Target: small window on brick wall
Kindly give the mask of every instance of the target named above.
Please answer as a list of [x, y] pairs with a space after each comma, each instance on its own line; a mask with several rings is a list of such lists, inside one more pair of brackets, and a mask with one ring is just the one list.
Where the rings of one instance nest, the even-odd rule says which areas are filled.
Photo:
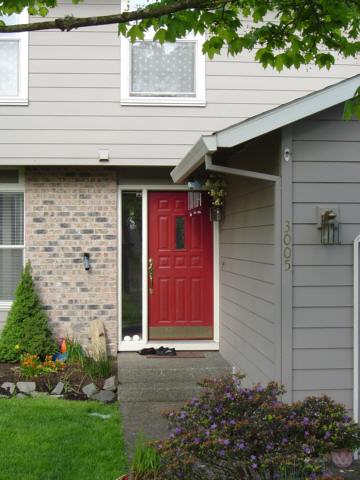
[[18, 182], [15, 182], [14, 170], [0, 170], [0, 179], [4, 180], [8, 180], [8, 184], [4, 181], [0, 181], [0, 304], [9, 303], [13, 300], [15, 291], [19, 281], [23, 269], [24, 259], [24, 193], [20, 191], [21, 185], [19, 182], [19, 172], [17, 172]]

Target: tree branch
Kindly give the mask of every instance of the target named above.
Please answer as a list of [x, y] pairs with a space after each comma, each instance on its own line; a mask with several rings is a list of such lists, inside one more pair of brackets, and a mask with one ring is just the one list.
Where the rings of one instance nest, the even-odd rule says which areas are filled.
[[168, 5], [150, 6], [133, 11], [128, 11], [117, 14], [89, 17], [79, 17], [67, 16], [50, 21], [37, 22], [25, 24], [0, 26], [0, 33], [10, 33], [56, 29], [67, 31], [84, 27], [89, 27], [102, 25], [119, 24], [128, 23], [134, 21], [161, 17], [167, 15], [191, 9], [214, 9], [224, 6], [229, 3], [232, 3], [232, 0], [179, 0]]

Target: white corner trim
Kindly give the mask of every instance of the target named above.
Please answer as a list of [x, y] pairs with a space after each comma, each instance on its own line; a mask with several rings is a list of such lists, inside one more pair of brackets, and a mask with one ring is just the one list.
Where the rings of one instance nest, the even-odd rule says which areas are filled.
[[216, 344], [219, 345], [220, 339], [220, 222], [213, 222], [213, 329], [213, 339]]
[[359, 266], [359, 260], [360, 234], [354, 240], [353, 270], [354, 300], [353, 323], [353, 394], [353, 417], [355, 422], [359, 423], [359, 351]]

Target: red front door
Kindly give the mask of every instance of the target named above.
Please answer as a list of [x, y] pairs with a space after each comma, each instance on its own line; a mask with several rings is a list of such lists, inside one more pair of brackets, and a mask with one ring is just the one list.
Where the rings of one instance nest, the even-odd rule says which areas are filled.
[[201, 214], [190, 216], [187, 208], [188, 196], [187, 192], [149, 192], [149, 215], [148, 219], [149, 243], [148, 247], [149, 265], [149, 340], [156, 340], [213, 339], [213, 229], [206, 208]]

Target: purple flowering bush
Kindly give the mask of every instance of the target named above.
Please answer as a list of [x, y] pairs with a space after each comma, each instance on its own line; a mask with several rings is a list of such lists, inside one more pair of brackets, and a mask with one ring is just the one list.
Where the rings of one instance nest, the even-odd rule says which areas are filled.
[[171, 433], [168, 439], [158, 444], [163, 464], [163, 473], [161, 478], [168, 479], [261, 479], [307, 479], [320, 478], [324, 471], [324, 466], [328, 453], [336, 448], [347, 447], [353, 449], [360, 447], [360, 430], [346, 414], [345, 407], [324, 396], [316, 398], [311, 396], [304, 401], [291, 404], [284, 403], [279, 399], [285, 390], [273, 381], [266, 386], [257, 385], [251, 388], [244, 388], [241, 383], [243, 377], [239, 375], [231, 375], [220, 379], [206, 380], [201, 384], [204, 388], [202, 394], [185, 405], [181, 411], [167, 414], [170, 423]]

